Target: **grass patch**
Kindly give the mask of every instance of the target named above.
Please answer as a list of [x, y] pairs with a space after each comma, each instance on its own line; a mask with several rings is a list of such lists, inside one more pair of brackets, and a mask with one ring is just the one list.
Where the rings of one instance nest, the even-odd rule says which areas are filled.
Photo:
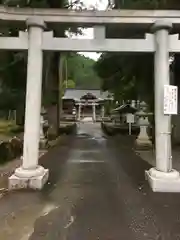
[[0, 135], [10, 136], [14, 136], [12, 135], [19, 133], [23, 131], [23, 127], [16, 125], [17, 124], [13, 121], [2, 120], [1, 118], [0, 123]]

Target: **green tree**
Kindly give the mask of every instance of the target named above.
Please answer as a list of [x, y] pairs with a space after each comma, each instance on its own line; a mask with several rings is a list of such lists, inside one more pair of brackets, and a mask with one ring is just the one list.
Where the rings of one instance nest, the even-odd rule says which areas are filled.
[[66, 83], [64, 84], [66, 87], [67, 88], [75, 88], [76, 86], [75, 82], [74, 81], [69, 79], [68, 81], [67, 79], [67, 85]]
[[77, 86], [76, 85], [74, 81], [69, 79], [70, 80], [65, 81], [67, 80], [63, 81], [62, 92], [63, 96], [66, 88], [73, 89]]
[[67, 58], [68, 79], [73, 79], [77, 88], [92, 89], [99, 89], [100, 87], [101, 80], [97, 75], [97, 74], [94, 69], [94, 67], [95, 61], [82, 55], [74, 53], [71, 53]]

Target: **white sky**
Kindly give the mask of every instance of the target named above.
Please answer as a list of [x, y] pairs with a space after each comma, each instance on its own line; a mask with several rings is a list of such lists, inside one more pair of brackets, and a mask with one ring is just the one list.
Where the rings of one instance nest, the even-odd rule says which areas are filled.
[[[93, 6], [97, 6], [95, 7], [99, 10], [105, 10], [107, 6], [108, 2], [108, 0], [83, 0], [83, 1], [87, 8], [91, 8]], [[83, 35], [73, 36], [73, 38], [77, 38], [92, 39], [94, 34], [93, 33], [93, 29], [91, 28], [87, 28], [89, 29], [84, 29], [83, 31]], [[80, 54], [84, 54], [82, 55], [89, 57], [95, 60], [97, 60], [99, 58], [100, 54], [93, 52], [87, 52], [89, 53], [84, 52]]]

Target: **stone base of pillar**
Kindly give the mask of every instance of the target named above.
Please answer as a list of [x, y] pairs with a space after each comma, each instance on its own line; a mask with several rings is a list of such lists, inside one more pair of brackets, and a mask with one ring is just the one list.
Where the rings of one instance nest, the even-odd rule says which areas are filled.
[[10, 177], [9, 178], [9, 190], [18, 189], [30, 189], [39, 190], [43, 188], [49, 177], [49, 171], [48, 169], [44, 169], [42, 166], [38, 166], [35, 170], [28, 170], [24, 169], [21, 167], [16, 169], [14, 174]]
[[145, 172], [145, 176], [149, 183], [151, 187], [153, 192], [180, 192], [180, 174], [176, 170], [172, 170], [172, 171], [168, 173], [162, 172], [159, 171], [154, 168], [149, 169], [151, 170]]
[[153, 148], [152, 147], [152, 143], [149, 139], [145, 138], [147, 139], [142, 138], [144, 139], [138, 138], [137, 138], [135, 142], [135, 148], [138, 150], [145, 150]]

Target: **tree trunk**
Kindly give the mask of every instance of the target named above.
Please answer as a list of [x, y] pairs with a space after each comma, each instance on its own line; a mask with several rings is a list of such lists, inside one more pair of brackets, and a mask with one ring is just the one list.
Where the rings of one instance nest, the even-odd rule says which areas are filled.
[[44, 77], [44, 95], [45, 101], [44, 99], [45, 107], [47, 110], [47, 117], [49, 122], [51, 135], [57, 136], [59, 131], [58, 116], [58, 99], [57, 101], [58, 95], [58, 57], [57, 53], [48, 53], [46, 56], [45, 66]]

